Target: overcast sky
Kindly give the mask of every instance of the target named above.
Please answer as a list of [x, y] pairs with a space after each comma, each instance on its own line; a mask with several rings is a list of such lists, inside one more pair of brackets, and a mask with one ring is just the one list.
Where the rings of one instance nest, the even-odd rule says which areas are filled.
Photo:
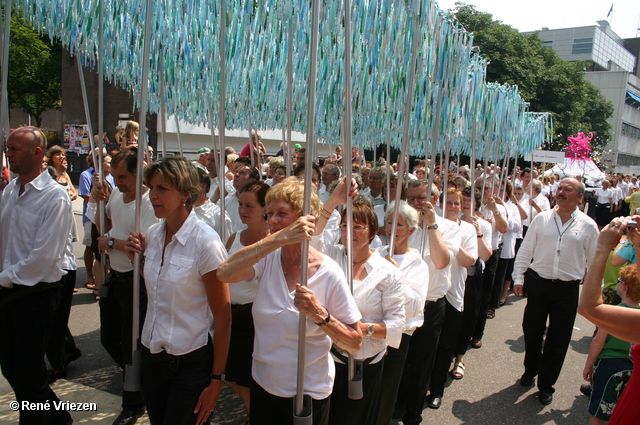
[[[614, 31], [623, 38], [631, 38], [640, 36], [636, 33], [640, 25], [640, 0], [586, 0], [546, 0], [526, 1], [518, 0], [510, 2], [503, 0], [469, 0], [464, 3], [475, 5], [477, 10], [493, 14], [494, 19], [499, 20], [521, 31], [532, 31], [547, 27], [551, 29], [596, 25], [597, 20], [608, 20]], [[438, 2], [440, 9], [449, 9], [454, 7], [456, 0], [442, 0]], [[611, 7], [613, 2], [613, 11], [607, 19], [607, 15]]]

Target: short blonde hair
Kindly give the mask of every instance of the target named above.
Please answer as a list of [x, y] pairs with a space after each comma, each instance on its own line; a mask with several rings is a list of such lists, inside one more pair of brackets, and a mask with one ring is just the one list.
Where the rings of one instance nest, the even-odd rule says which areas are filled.
[[[296, 177], [288, 177], [279, 184], [273, 186], [267, 193], [265, 201], [267, 207], [273, 202], [283, 201], [289, 204], [297, 215], [302, 216], [304, 208], [304, 202], [305, 186], [304, 181], [302, 181]], [[320, 200], [318, 196], [314, 185], [312, 183], [311, 202], [311, 214], [317, 218], [320, 214]]]
[[176, 157], [164, 157], [157, 161], [151, 163], [144, 171], [145, 184], [148, 185], [153, 175], [157, 174], [170, 183], [180, 194], [189, 196], [184, 206], [190, 211], [199, 196], [201, 191], [200, 180], [198, 173], [195, 166], [190, 161], [183, 157], [178, 156]]

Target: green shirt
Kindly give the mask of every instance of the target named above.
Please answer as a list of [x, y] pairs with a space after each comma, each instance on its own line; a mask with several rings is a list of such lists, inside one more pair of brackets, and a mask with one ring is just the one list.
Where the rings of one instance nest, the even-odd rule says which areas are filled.
[[[604, 346], [598, 358], [600, 359], [611, 358], [630, 358], [631, 342], [624, 341], [611, 335], [608, 335]], [[621, 307], [634, 308], [638, 309], [639, 307], [634, 307], [624, 303], [617, 305]]]

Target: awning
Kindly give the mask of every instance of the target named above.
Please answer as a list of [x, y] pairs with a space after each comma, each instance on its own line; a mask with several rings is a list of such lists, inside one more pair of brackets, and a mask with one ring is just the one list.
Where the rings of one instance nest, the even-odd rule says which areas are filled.
[[628, 96], [635, 100], [635, 101], [640, 103], [640, 96], [637, 95], [629, 91], [626, 91], [627, 96]]

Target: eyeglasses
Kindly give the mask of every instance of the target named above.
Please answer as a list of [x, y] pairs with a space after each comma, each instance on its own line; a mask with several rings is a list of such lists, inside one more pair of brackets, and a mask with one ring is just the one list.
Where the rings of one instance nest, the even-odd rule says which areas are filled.
[[618, 278], [617, 283], [620, 283], [625, 284], [624, 280], [623, 282], [620, 278]]
[[[354, 225], [353, 228], [354, 231], [363, 231], [363, 230], [368, 228], [368, 226], [356, 225]], [[347, 224], [345, 223], [341, 223], [339, 226], [341, 230], [347, 230]]]
[[449, 206], [460, 206], [461, 204], [460, 202], [456, 202], [448, 201], [445, 203]]
[[426, 196], [419, 196], [417, 197], [409, 197], [408, 200], [411, 204], [412, 203], [417, 201], [424, 202], [429, 198]]

